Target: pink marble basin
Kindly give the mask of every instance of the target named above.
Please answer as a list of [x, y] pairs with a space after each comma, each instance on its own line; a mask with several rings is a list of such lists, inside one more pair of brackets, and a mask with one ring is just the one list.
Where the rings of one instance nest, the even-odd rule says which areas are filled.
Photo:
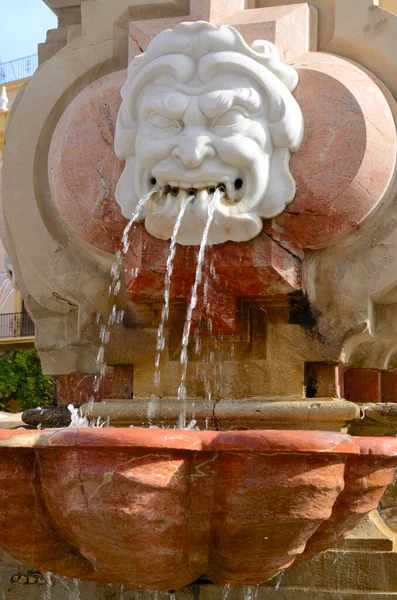
[[38, 432], [0, 431], [0, 546], [18, 559], [55, 574], [87, 580], [122, 583], [132, 588], [170, 590], [189, 584], [204, 574], [218, 584], [251, 585], [263, 582], [294, 563], [305, 561], [324, 551], [349, 533], [368, 512], [376, 507], [383, 492], [392, 479], [397, 460], [397, 438], [356, 438], [335, 433], [300, 431], [248, 431], [222, 432], [108, 428], [104, 429], [70, 429]]

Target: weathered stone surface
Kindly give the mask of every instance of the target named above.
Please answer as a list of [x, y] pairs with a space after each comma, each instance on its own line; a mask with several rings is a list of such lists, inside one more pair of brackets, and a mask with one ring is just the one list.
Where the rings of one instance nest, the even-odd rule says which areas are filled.
[[129, 399], [133, 397], [133, 389], [134, 369], [133, 365], [119, 365], [114, 367], [113, 371], [112, 392], [111, 397], [121, 399]]
[[274, 230], [283, 239], [292, 239], [303, 247], [316, 248], [330, 245], [355, 232], [380, 204], [390, 185], [396, 158], [396, 135], [392, 112], [382, 90], [371, 76], [358, 67], [338, 57], [316, 52], [302, 56], [294, 64], [301, 78], [295, 94], [305, 117], [305, 139], [301, 150], [291, 158], [291, 171], [297, 183], [297, 193], [294, 200], [279, 217], [273, 220], [267, 229], [269, 233]]
[[357, 368], [353, 368], [345, 370], [344, 381], [344, 396], [349, 400], [353, 402], [366, 403], [376, 403], [380, 402], [387, 403], [392, 403], [397, 402], [397, 371], [393, 370]]
[[[212, 330], [215, 335], [237, 333], [241, 324], [240, 309], [238, 299], [242, 297], [256, 300], [278, 298], [300, 290], [301, 284], [301, 276], [300, 261], [262, 232], [255, 240], [236, 244], [232, 242], [209, 248], [206, 253], [203, 280], [208, 288], [208, 302], [203, 302], [203, 285], [199, 289], [199, 298], [198, 305], [205, 319], [211, 319], [213, 325]], [[131, 299], [138, 302], [155, 300], [162, 301], [164, 293], [164, 282], [170, 243], [151, 237], [143, 227], [139, 226], [131, 234], [130, 250], [126, 256], [126, 286]], [[195, 276], [198, 248], [191, 246], [177, 246], [173, 267], [170, 296], [172, 300], [188, 300]], [[197, 310], [193, 318], [197, 322]]]
[[24, 424], [21, 418], [22, 413], [18, 413], [14, 414], [7, 412], [0, 411], [0, 429], [14, 429], [18, 427], [23, 427]]
[[[294, 6], [270, 7], [246, 10], [247, 6], [240, 0], [234, 2], [191, 2], [189, 14], [180, 17], [162, 18], [140, 21], [133, 20], [129, 27], [129, 56], [131, 60], [138, 53], [145, 50], [150, 42], [157, 34], [165, 29], [174, 27], [182, 21], [201, 20], [207, 20], [215, 24], [229, 24], [235, 27], [243, 36], [250, 45], [257, 39], [266, 39], [277, 45], [281, 53], [288, 62], [303, 53], [316, 47], [317, 37], [317, 15], [305, 4], [294, 3]], [[295, 33], [299, 29], [299, 36]]]
[[[297, 195], [293, 203], [280, 217], [269, 222], [266, 231], [275, 242], [263, 235], [248, 244], [241, 264], [242, 243], [237, 257], [234, 245], [227, 244], [215, 249], [218, 283], [211, 286], [220, 301], [209, 303], [213, 313], [209, 315], [219, 334], [234, 334], [238, 331], [239, 305], [222, 301], [220, 291], [227, 285], [227, 293], [252, 298], [283, 296], [300, 287], [300, 261], [281, 246], [301, 256], [300, 246], [319, 247], [328, 245], [354, 232], [380, 203], [389, 186], [395, 159], [395, 134], [391, 112], [382, 91], [366, 73], [340, 58], [310, 53], [302, 57], [300, 64], [301, 78], [296, 94], [305, 114], [306, 127], [305, 144], [293, 158], [293, 173], [298, 183]], [[49, 164], [50, 184], [57, 207], [75, 233], [98, 248], [113, 252], [119, 247], [119, 241], [125, 222], [114, 199], [114, 188], [121, 171], [121, 162], [116, 164], [112, 149], [115, 118], [120, 102], [118, 89], [125, 74], [120, 72], [105, 77], [85, 89], [69, 106], [59, 123], [53, 138]], [[133, 232], [131, 248], [126, 258], [127, 287], [133, 300], [155, 300], [162, 297], [168, 243], [145, 238], [138, 228]], [[178, 272], [178, 255], [175, 260], [172, 299], [186, 298], [190, 291], [193, 276], [195, 249], [178, 250], [182, 271]], [[259, 252], [270, 255], [258, 261], [255, 255]], [[379, 160], [378, 145], [382, 144], [382, 160]], [[367, 96], [362, 90], [372, 90]], [[324, 148], [319, 156], [318, 147]], [[316, 103], [311, 102], [315, 94]]]
[[[212, 402], [198, 398], [184, 402], [173, 399], [158, 398], [150, 409], [150, 424], [169, 427], [176, 423], [182, 410], [186, 411], [186, 422], [195, 421], [200, 429], [232, 430], [237, 429], [263, 429], [339, 431], [361, 414], [358, 406], [350, 402], [328, 399], [307, 400], [299, 398], [284, 398], [281, 402], [279, 398], [228, 400]], [[148, 426], [149, 400], [135, 399], [129, 402], [112, 399], [93, 404], [86, 404], [81, 407], [82, 414], [92, 421], [109, 419], [112, 426]]]
[[345, 473], [345, 487], [338, 497], [333, 508], [333, 513], [326, 523], [321, 524], [308, 542], [302, 555], [295, 560], [296, 566], [327, 550], [338, 541], [349, 535], [362, 519], [364, 514], [368, 514], [372, 510], [377, 507], [387, 485], [393, 481], [395, 466], [393, 460], [388, 461], [382, 456], [389, 451], [391, 441], [387, 438], [357, 438], [360, 446], [360, 456], [350, 457], [346, 460]]
[[[39, 485], [35, 454], [31, 451], [16, 452], [13, 448], [1, 449], [0, 485], [3, 501], [6, 502], [7, 510], [2, 510], [0, 518], [1, 524], [1, 547], [6, 548], [11, 555], [16, 556], [22, 561], [37, 566], [46, 571], [52, 571], [56, 564], [56, 570], [63, 571], [65, 575], [79, 577], [92, 571], [91, 565], [67, 544], [54, 532], [47, 513], [43, 508], [39, 508]], [[2, 441], [6, 439], [4, 431], [0, 435]], [[23, 431], [13, 433], [24, 435]]]
[[382, 402], [389, 403], [397, 402], [397, 370], [393, 370], [389, 371], [382, 371]]
[[124, 164], [115, 154], [113, 150], [115, 122], [121, 101], [120, 88], [126, 77], [126, 71], [118, 71], [96, 81], [83, 90], [71, 104], [60, 119], [51, 146], [49, 158], [49, 180], [55, 204], [68, 225], [81, 237], [98, 248], [108, 252], [114, 252], [119, 248], [122, 231], [127, 223], [114, 199], [114, 192]]
[[[395, 575], [397, 560], [397, 553], [377, 551], [373, 548], [372, 551], [331, 551], [312, 562], [287, 571], [262, 585], [250, 588], [244, 587], [237, 587], [227, 590], [229, 600], [241, 600], [249, 596], [261, 600], [333, 600], [340, 598], [348, 600], [394, 600], [397, 588]], [[31, 586], [28, 590], [25, 586], [13, 585], [4, 586], [4, 600], [26, 600], [28, 591], [30, 600], [43, 600], [43, 594], [50, 595], [58, 600], [68, 600], [75, 595], [80, 596], [81, 600], [152, 600], [153, 592], [133, 590], [126, 586], [101, 584], [94, 582], [86, 582], [49, 576], [45, 589], [42, 585]], [[175, 600], [223, 600], [226, 592], [224, 587], [213, 585], [203, 578], [199, 585], [195, 584], [176, 591]], [[1, 565], [0, 570], [3, 581], [8, 582], [15, 573], [27, 576], [32, 567], [18, 563], [9, 556], [0, 552]], [[169, 593], [159, 594], [159, 600], [168, 600]]]
[[345, 395], [350, 401], [354, 397], [356, 402], [369, 403], [376, 403], [381, 402], [382, 398], [381, 391], [381, 370], [377, 369], [353, 369], [346, 370], [345, 377]]
[[59, 406], [66, 406], [71, 403], [75, 406], [79, 406], [87, 402], [92, 398], [99, 399], [112, 396], [113, 376], [113, 372], [107, 372], [101, 382], [99, 392], [94, 392], [95, 375], [61, 375], [57, 377], [57, 401]]
[[[83, 10], [81, 36], [70, 36], [66, 47], [43, 65], [30, 82], [18, 105], [18, 118], [11, 118], [6, 152], [9, 156], [8, 174], [4, 180], [9, 200], [7, 224], [16, 234], [11, 248], [22, 291], [39, 322], [39, 330], [45, 330], [45, 335], [37, 334], [46, 372], [93, 372], [95, 365], [95, 332], [92, 326], [96, 311], [94, 305], [106, 298], [107, 278], [111, 260], [106, 261], [102, 253], [94, 252], [93, 245], [80, 245], [70, 230], [70, 226], [61, 227], [53, 201], [48, 193], [47, 160], [51, 138], [62, 115], [81, 90], [102, 75], [127, 65], [128, 23], [146, 20], [146, 27], [157, 16], [174, 17], [182, 21], [190, 12], [190, 4], [186, 2], [157, 5], [148, 3], [132, 6], [121, 0], [117, 4], [85, 3]], [[389, 35], [396, 23], [396, 17], [372, 6], [372, 1], [356, 1], [347, 8], [341, 0], [331, 4], [320, 0], [314, 0], [320, 15], [320, 48], [362, 61], [365, 66], [384, 74], [390, 69], [386, 79], [391, 82], [392, 63], [382, 57], [390, 55]], [[348, 331], [355, 330], [366, 318], [358, 308], [359, 300], [368, 307], [368, 293], [362, 282], [367, 281], [371, 294], [379, 291], [372, 283], [371, 272], [391, 263], [383, 254], [363, 261], [363, 248], [371, 245], [370, 234], [356, 250], [359, 272], [355, 273], [353, 266], [340, 270], [325, 275], [319, 253], [312, 257], [321, 275], [306, 277], [310, 299], [320, 314], [337, 296], [341, 305], [328, 317], [333, 338], [337, 341], [324, 360], [335, 358], [340, 351], [338, 345]], [[316, 48], [307, 7], [284, 0], [288, 8], [264, 7], [258, 1], [259, 11], [242, 10], [236, 5], [230, 6], [230, 13], [222, 12], [223, 18], [245, 27], [244, 36], [257, 35], [256, 22], [265, 37], [272, 32], [278, 45], [293, 48], [296, 64], [300, 52]], [[238, 378], [229, 363], [225, 370], [228, 380], [254, 380], [259, 372], [267, 372], [263, 379], [269, 379], [266, 366], [241, 365]], [[332, 132], [325, 127], [316, 141], [323, 140], [328, 153], [345, 149], [347, 140], [332, 140]], [[109, 347], [109, 358], [123, 363], [133, 359], [142, 360], [138, 352], [122, 353], [119, 343]], [[312, 62], [308, 67], [302, 64], [302, 80], [315, 69]], [[132, 347], [130, 331], [122, 330], [119, 336]], [[389, 240], [379, 233], [379, 247], [388, 248]], [[340, 124], [349, 126], [348, 116], [351, 112], [352, 102]], [[346, 13], [354, 9], [358, 22], [346, 18]], [[374, 225], [380, 233], [381, 216], [374, 215]], [[315, 133], [310, 119], [314, 107], [306, 115], [311, 133]], [[389, 283], [382, 274], [378, 285], [386, 287]], [[316, 84], [328, 78], [316, 72]], [[280, 243], [290, 246], [292, 240], [282, 239], [279, 231]], [[140, 51], [135, 43], [131, 38], [132, 53]], [[322, 360], [317, 347], [313, 360]], [[372, 80], [365, 75], [360, 74], [360, 82]], [[336, 112], [344, 112], [346, 106], [340, 103]], [[357, 68], [349, 64], [349, 68], [356, 78]], [[35, 118], [32, 125], [31, 106], [35, 106]], [[91, 343], [89, 361], [87, 355], [87, 340]], [[340, 164], [342, 172], [346, 174], [347, 164]], [[23, 136], [26, 142], [22, 148], [18, 142]], [[147, 333], [143, 332], [135, 338], [144, 339]], [[290, 371], [296, 381], [300, 374]], [[94, 104], [96, 108], [107, 108], [102, 104]], [[332, 39], [336, 46], [326, 46]], [[52, 322], [46, 329], [44, 321]], [[25, 178], [19, 178], [23, 169]], [[209, 16], [217, 19], [215, 12]], [[356, 114], [354, 122], [360, 123]], [[367, 189], [367, 181], [361, 181]], [[64, 334], [66, 325], [69, 335]], [[275, 0], [272, 4], [283, 4]]]
[[25, 410], [22, 414], [22, 421], [29, 425], [42, 428], [54, 428], [69, 427], [71, 420], [71, 414], [67, 407], [51, 407], [47, 408], [41, 408]]
[[[297, 183], [297, 193], [295, 199], [280, 216], [270, 222], [266, 230], [275, 239], [290, 246], [317, 248], [327, 246], [354, 232], [379, 205], [389, 187], [394, 170], [396, 153], [396, 137], [392, 113], [383, 92], [367, 73], [341, 58], [318, 53], [303, 54], [295, 65], [301, 77], [295, 95], [304, 114], [306, 127], [304, 145], [291, 159], [291, 171]], [[114, 189], [121, 172], [122, 164], [112, 152], [115, 121], [120, 102], [119, 90], [126, 72], [119, 72], [107, 76], [85, 89], [69, 106], [58, 125], [52, 142], [49, 165], [52, 194], [62, 215], [77, 234], [97, 247], [115, 252], [125, 222], [114, 199]]]
[[340, 394], [340, 390], [338, 365], [332, 363], [318, 362], [307, 362], [305, 366], [305, 375], [306, 393], [308, 397], [318, 398], [319, 397], [344, 397], [344, 395]]
[[394, 403], [384, 403], [380, 404], [362, 404], [360, 407], [362, 416], [349, 425], [348, 433], [352, 435], [369, 436], [395, 436], [397, 432], [397, 405]]
[[[357, 439], [335, 433], [282, 431], [220, 432], [165, 431], [156, 429], [69, 429], [53, 433], [0, 432], [0, 475], [9, 510], [0, 512], [0, 545], [23, 560], [56, 573], [97, 581], [117, 581], [135, 588], [166, 590], [183, 586], [205, 573], [215, 582], [237, 585], [254, 585], [270, 578], [291, 564], [321, 523], [330, 518], [335, 524], [350, 516], [349, 509], [334, 502], [356, 491], [356, 479], [344, 478], [345, 463], [357, 457], [368, 471], [373, 471], [372, 492], [365, 493], [362, 515], [375, 508], [381, 488], [389, 484], [393, 475], [392, 465], [397, 463], [397, 440]], [[36, 531], [23, 531], [34, 506]], [[49, 526], [46, 511], [50, 514], [56, 533]], [[39, 473], [43, 499], [38, 497]], [[35, 469], [36, 460], [41, 469]]]
[[393, 483], [389, 486], [382, 497], [381, 502], [379, 508], [379, 512], [382, 519], [395, 535], [397, 532], [397, 484], [396, 475], [395, 475]]
[[[57, 219], [49, 220], [53, 210], [45, 174], [49, 139], [62, 112], [76, 94], [100, 74], [126, 65], [129, 20], [147, 19], [146, 24], [160, 14], [175, 15], [183, 21], [189, 13], [189, 1], [145, 4], [116, 0], [112, 2], [83, 2], [83, 28], [68, 32], [68, 46], [44, 65], [30, 83], [12, 122], [7, 143], [9, 165], [15, 176], [6, 176], [6, 189], [12, 210], [8, 210], [7, 229], [14, 226], [21, 250], [11, 247], [23, 292], [48, 335], [39, 338], [47, 369], [62, 373], [86, 370], [86, 348], [72, 360], [66, 353], [76, 340], [70, 334], [70, 322], [59, 318], [59, 328], [49, 318], [47, 329], [43, 324], [48, 312], [65, 311], [80, 313], [75, 326], [86, 344], [87, 325], [95, 314], [95, 303], [106, 295], [109, 264], [105, 264], [102, 288], [96, 281], [103, 255], [91, 252], [83, 245], [73, 253], [67, 243], [76, 248], [79, 243], [69, 226], [60, 232]], [[385, 361], [395, 342], [395, 322], [392, 300], [385, 297], [381, 309], [372, 311], [372, 300], [380, 290], [390, 291], [395, 275], [396, 214], [384, 202], [354, 237], [357, 243], [310, 253], [311, 266], [305, 273], [309, 298], [323, 335], [323, 346], [313, 339], [303, 344], [298, 326], [289, 325], [273, 312], [266, 324], [257, 325], [255, 334], [261, 337], [260, 344], [245, 340], [236, 345], [236, 363], [229, 359], [214, 367], [214, 377], [222, 395], [241, 398], [245, 394], [299, 394], [302, 390], [304, 361], [338, 361], [347, 335], [359, 337], [365, 328], [373, 346], [383, 345], [382, 352], [378, 350], [345, 355], [346, 364], [375, 369], [389, 368]], [[259, 590], [235, 589], [228, 600], [236, 600], [258, 591], [258, 598], [281, 600], [302, 598], [360, 600], [394, 598], [397, 592], [397, 562], [395, 552], [377, 552], [368, 543], [364, 551], [332, 552], [319, 560], [287, 572], [280, 582], [277, 578]], [[319, 12], [319, 42], [321, 50], [334, 53], [360, 63], [378, 75], [395, 93], [397, 68], [395, 48], [397, 17], [373, 5], [373, 0], [312, 0]], [[272, 0], [272, 4], [288, 4], [287, 9], [278, 7], [278, 17], [271, 21], [269, 16], [277, 14], [276, 7], [267, 8], [268, 21], [259, 23], [258, 11], [241, 11], [241, 3], [237, 2], [220, 3], [222, 17], [246, 27], [246, 36], [266, 37], [273, 34], [288, 60], [295, 59], [309, 39], [307, 21], [299, 21], [307, 6], [297, 8], [294, 0]], [[369, 411], [361, 422], [363, 434], [396, 435], [392, 408], [380, 405], [382, 418], [371, 423]], [[130, 353], [128, 359], [138, 363], [136, 389], [151, 393], [152, 372], [142, 367], [143, 359], [155, 342]], [[331, 157], [336, 147], [350, 152], [349, 140], [333, 140], [333, 131], [326, 128], [332, 116], [322, 110], [326, 154]], [[163, 377], [178, 384], [177, 344], [174, 339], [164, 358]], [[325, 234], [328, 240], [334, 239], [325, 225], [330, 214], [308, 215], [320, 225], [312, 227], [308, 235], [312, 243]], [[222, 598], [224, 591], [215, 585], [178, 594], [178, 598]], [[381, 374], [381, 399], [394, 402], [395, 380], [392, 374], [387, 382]], [[225, 323], [236, 318], [232, 301], [228, 307], [225, 295], [218, 305], [223, 313], [217, 317]], [[102, 588], [103, 597], [143, 598], [145, 594]], [[120, 334], [109, 352], [119, 362], [125, 361], [121, 347], [126, 338], [120, 327]], [[197, 2], [192, 2], [192, 17], [216, 19], [221, 15], [206, 3], [201, 4], [208, 13], [197, 15]], [[332, 186], [315, 187], [315, 198], [322, 201], [324, 193], [336, 193], [337, 183], [329, 168]], [[299, 249], [280, 229], [271, 236], [300, 256]], [[349, 137], [356, 138], [351, 126], [360, 123], [360, 114], [349, 119], [341, 122]], [[79, 0], [47, 0], [52, 6], [80, 5]], [[193, 359], [191, 365], [192, 388], [201, 374]], [[61, 600], [65, 592], [64, 582], [53, 589], [53, 597]], [[343, 226], [354, 231], [355, 222], [349, 213]], [[375, 182], [363, 178], [363, 197]], [[94, 589], [85, 587], [80, 597], [94, 598]], [[348, 166], [340, 160], [340, 173], [351, 176]], [[56, 245], [44, 241], [48, 231], [57, 240]], [[90, 293], [95, 297], [91, 307], [83, 304]], [[332, 378], [324, 377], [325, 390], [333, 386]], [[131, 36], [130, 49], [136, 53], [138, 44]], [[375, 331], [389, 337], [388, 341], [373, 337]], [[320, 154], [313, 157], [313, 166], [323, 159]], [[146, 333], [134, 330], [133, 335], [142, 339]], [[269, 4], [268, 0], [257, 0], [256, 7]], [[363, 129], [357, 127], [357, 138], [363, 140]], [[45, 216], [45, 227], [37, 217], [37, 212]], [[32, 518], [24, 521], [25, 527], [31, 526]], [[341, 101], [348, 99], [349, 95], [340, 94]], [[37, 248], [41, 249], [41, 260], [37, 259]], [[69, 261], [55, 258], [69, 255]], [[362, 93], [370, 94], [365, 84]], [[28, 597], [37, 600], [32, 590]], [[92, 228], [91, 236], [100, 237]], [[65, 285], [59, 285], [59, 273]], [[23, 470], [22, 479], [30, 479]], [[15, 597], [15, 587], [8, 595]], [[69, 294], [71, 282], [75, 292]], [[94, 366], [96, 352], [92, 347]], [[283, 20], [287, 27], [279, 28]]]

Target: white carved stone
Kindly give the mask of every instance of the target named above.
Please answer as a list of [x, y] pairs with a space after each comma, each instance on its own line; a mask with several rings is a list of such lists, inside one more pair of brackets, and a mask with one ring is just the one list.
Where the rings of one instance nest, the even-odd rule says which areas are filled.
[[0, 96], [0, 111], [2, 112], [6, 112], [8, 109], [8, 104], [9, 100], [7, 95], [7, 91], [5, 86], [2, 86], [2, 90]]
[[[184, 215], [177, 239], [180, 244], [199, 244], [207, 221], [209, 202], [217, 202], [209, 236], [209, 243], [216, 244], [228, 241], [244, 241], [254, 238], [262, 230], [262, 219], [276, 217], [294, 199], [295, 183], [289, 169], [290, 153], [298, 150], [303, 139], [304, 125], [302, 113], [292, 94], [298, 82], [298, 75], [294, 69], [280, 61], [276, 47], [268, 41], [258, 40], [250, 49], [236, 29], [230, 26], [217, 27], [202, 21], [179, 24], [174, 30], [164, 31], [153, 40], [145, 53], [136, 57], [129, 67], [127, 80], [122, 89], [122, 102], [116, 127], [115, 152], [127, 162], [116, 191], [116, 198], [126, 218], [131, 218], [139, 200], [155, 185], [159, 190], [148, 202], [141, 216], [149, 233], [160, 239], [170, 239], [184, 197], [190, 188], [196, 192]], [[211, 189], [224, 183], [226, 193], [213, 195]], [[163, 191], [166, 186], [173, 188], [174, 195]]]

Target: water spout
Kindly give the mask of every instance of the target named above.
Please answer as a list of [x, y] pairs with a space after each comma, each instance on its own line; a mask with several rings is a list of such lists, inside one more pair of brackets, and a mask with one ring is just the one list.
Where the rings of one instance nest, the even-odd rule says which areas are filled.
[[183, 400], [184, 404], [179, 418], [178, 425], [179, 428], [186, 428], [186, 400], [187, 396], [186, 383], [188, 360], [188, 349], [193, 312], [197, 304], [198, 292], [199, 285], [201, 284], [203, 272], [203, 267], [208, 237], [216, 206], [223, 194], [222, 190], [216, 189], [208, 206], [208, 216], [200, 246], [198, 256], [194, 283], [191, 292], [190, 302], [187, 311], [182, 340], [182, 348], [180, 357], [180, 361], [183, 367], [181, 381], [178, 390], [178, 400]]
[[188, 192], [186, 196], [183, 200], [181, 206], [173, 231], [170, 244], [170, 248], [166, 268], [165, 283], [164, 300], [164, 304], [162, 309], [161, 320], [157, 333], [157, 339], [155, 363], [154, 388], [158, 388], [160, 381], [160, 364], [161, 354], [165, 346], [164, 327], [169, 315], [170, 299], [171, 285], [171, 281], [173, 270], [173, 263], [176, 251], [177, 238], [181, 223], [187, 207], [190, 202], [194, 199], [194, 195]]
[[[121, 289], [121, 283], [123, 264], [123, 258], [128, 252], [130, 243], [129, 234], [133, 224], [137, 222], [141, 216], [147, 203], [154, 194], [158, 192], [158, 188], [154, 187], [139, 201], [127, 225], [124, 230], [121, 240], [122, 246], [122, 251], [116, 252], [116, 259], [111, 268], [111, 282], [109, 286], [108, 297], [113, 299], [112, 307], [105, 323], [101, 325], [99, 337], [100, 343], [97, 356], [97, 363], [98, 373], [94, 379], [93, 394], [89, 401], [89, 405], [93, 403], [100, 389], [101, 385], [106, 373], [107, 366], [104, 358], [105, 354], [105, 348], [110, 338], [110, 327], [116, 324], [122, 323], [124, 315], [124, 310], [118, 310], [115, 300]], [[101, 314], [97, 312], [97, 324], [99, 324], [101, 319]]]

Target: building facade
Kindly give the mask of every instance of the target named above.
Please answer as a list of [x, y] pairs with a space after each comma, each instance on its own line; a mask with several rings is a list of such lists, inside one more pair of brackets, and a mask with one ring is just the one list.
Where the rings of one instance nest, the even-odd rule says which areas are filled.
[[[0, 242], [0, 349], [4, 351], [10, 347], [31, 348], [34, 343], [34, 323], [27, 312], [20, 291], [14, 288], [14, 283], [9, 269], [11, 266], [8, 261], [6, 251], [2, 242]], [[0, 179], [2, 168], [2, 157], [5, 140], [5, 133], [8, 120], [14, 102], [19, 92], [33, 74], [37, 67], [37, 54], [0, 64]]]

